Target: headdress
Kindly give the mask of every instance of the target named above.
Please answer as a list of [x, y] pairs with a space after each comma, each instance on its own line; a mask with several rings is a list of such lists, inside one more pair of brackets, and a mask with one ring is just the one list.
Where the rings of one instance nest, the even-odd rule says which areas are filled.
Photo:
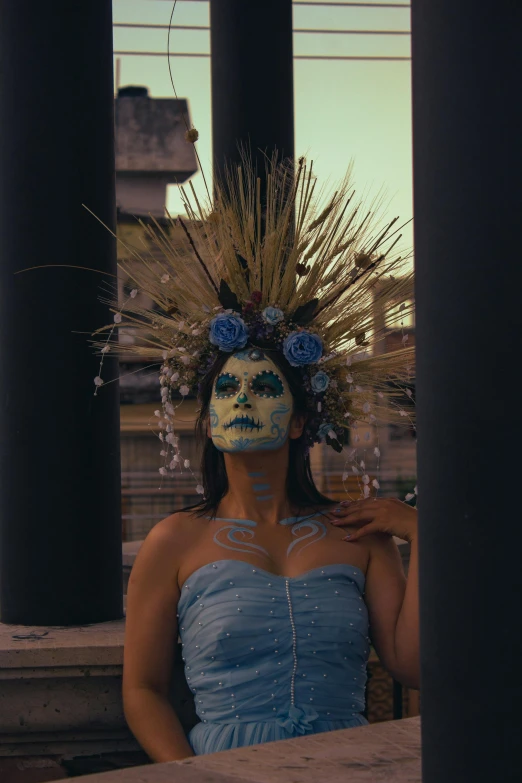
[[[119, 265], [135, 286], [122, 304], [113, 300], [114, 323], [96, 334], [95, 345], [103, 353], [96, 387], [102, 386], [103, 356], [109, 351], [132, 352], [159, 363], [162, 408], [156, 412], [160, 422], [163, 460], [162, 475], [170, 475], [184, 464], [175, 432], [175, 409], [187, 395], [197, 394], [200, 382], [220, 353], [230, 354], [245, 347], [279, 351], [300, 374], [309, 405], [305, 437], [307, 447], [322, 441], [341, 452], [347, 430], [363, 423], [411, 422], [411, 414], [402, 407], [413, 375], [413, 351], [404, 336], [402, 348], [386, 354], [380, 348], [385, 328], [399, 324], [411, 308], [412, 273], [405, 270], [405, 258], [395, 254], [398, 240], [397, 218], [385, 224], [379, 217], [379, 203], [366, 208], [351, 189], [350, 173], [332, 195], [317, 194], [313, 166], [300, 159], [296, 167], [273, 159], [266, 162], [264, 199], [261, 198], [261, 182], [246, 155], [241, 166], [228, 170], [223, 182], [215, 185], [213, 200], [203, 205], [195, 192], [181, 188], [187, 217], [169, 218], [173, 233], [158, 221], [142, 223], [150, 245], [148, 249], [127, 248], [130, 258]], [[136, 293], [144, 293], [154, 305], [144, 307]]]

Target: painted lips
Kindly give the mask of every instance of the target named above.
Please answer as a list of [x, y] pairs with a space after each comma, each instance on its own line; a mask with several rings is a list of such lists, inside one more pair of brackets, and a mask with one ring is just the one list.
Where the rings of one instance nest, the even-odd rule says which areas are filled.
[[257, 422], [253, 417], [247, 416], [236, 416], [228, 422], [223, 425], [223, 429], [227, 430], [232, 428], [239, 429], [242, 431], [247, 430], [261, 430], [264, 426], [258, 418]]

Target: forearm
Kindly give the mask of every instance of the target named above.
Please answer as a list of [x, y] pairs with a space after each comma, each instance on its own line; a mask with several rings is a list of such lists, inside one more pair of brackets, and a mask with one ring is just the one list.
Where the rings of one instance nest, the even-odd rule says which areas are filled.
[[406, 588], [395, 631], [396, 677], [404, 684], [414, 688], [419, 688], [420, 668], [419, 639], [419, 605], [418, 582], [418, 548], [416, 537], [411, 543], [411, 551]]
[[130, 729], [151, 760], [155, 762], [165, 762], [183, 759], [194, 755], [177, 715], [166, 697], [150, 689], [144, 688], [127, 689], [124, 695], [124, 706], [125, 716]]

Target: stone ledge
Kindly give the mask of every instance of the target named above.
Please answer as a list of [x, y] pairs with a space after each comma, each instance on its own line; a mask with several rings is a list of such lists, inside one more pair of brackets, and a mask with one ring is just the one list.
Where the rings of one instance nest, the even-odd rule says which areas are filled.
[[[53, 755], [69, 757], [138, 750], [139, 746], [127, 728], [123, 713], [121, 690], [125, 620], [71, 628], [0, 625], [0, 757]], [[187, 732], [196, 722], [193, 698], [184, 676], [179, 645], [174, 663], [171, 702]]]
[[82, 666], [121, 666], [123, 661], [124, 619], [116, 621], [77, 627], [43, 627], [7, 625], [0, 623], [0, 679], [3, 675], [2, 669], [35, 669], [43, 667]]
[[226, 783], [306, 783], [315, 783], [319, 780], [326, 780], [330, 783], [393, 783], [421, 783], [420, 730], [420, 718], [410, 719], [330, 732], [196, 757], [166, 764], [156, 764], [85, 777], [86, 783]]

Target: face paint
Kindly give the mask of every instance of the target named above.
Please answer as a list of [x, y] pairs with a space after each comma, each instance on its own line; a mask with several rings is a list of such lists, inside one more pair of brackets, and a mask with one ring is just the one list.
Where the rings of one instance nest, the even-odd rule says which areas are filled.
[[293, 408], [293, 398], [286, 382], [275, 364], [258, 349], [252, 349], [237, 353], [228, 360], [214, 383], [209, 412], [211, 436], [214, 444], [219, 450], [226, 452], [273, 450], [280, 448], [286, 441]]
[[213, 538], [214, 542], [225, 549], [256, 555], [265, 558], [269, 558], [269, 553], [265, 548], [252, 542], [255, 537], [254, 528], [258, 526], [255, 522], [248, 520], [239, 520], [230, 519], [221, 521], [228, 521], [230, 524], [220, 527], [216, 532]]
[[[297, 556], [307, 547], [318, 542], [324, 538], [327, 532], [326, 525], [322, 522], [318, 520], [310, 518], [306, 518], [301, 521], [297, 518], [291, 518], [284, 520], [279, 524], [291, 525], [292, 536], [296, 537], [296, 540], [291, 543], [287, 549], [287, 558], [296, 547], [306, 540], [308, 542], [298, 548]], [[307, 529], [310, 531], [304, 535], [300, 532]]]

